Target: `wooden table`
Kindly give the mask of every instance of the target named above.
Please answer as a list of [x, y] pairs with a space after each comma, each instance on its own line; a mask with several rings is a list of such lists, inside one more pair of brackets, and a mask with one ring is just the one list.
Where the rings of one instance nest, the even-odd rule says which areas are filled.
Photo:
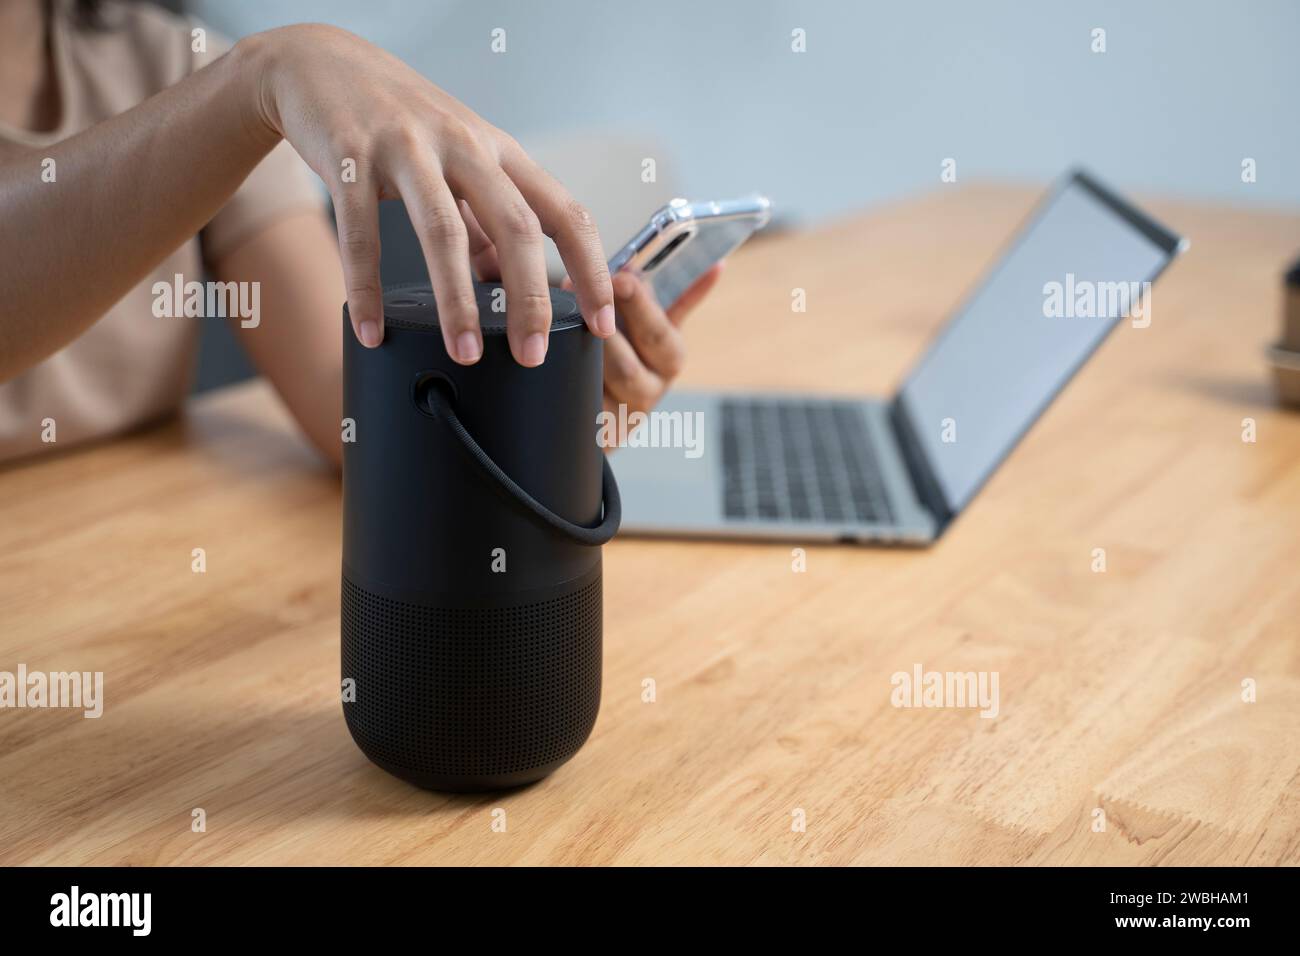
[[[593, 736], [576, 758], [540, 785], [515, 794], [465, 797], [422, 793], [372, 767], [349, 740], [338, 702], [340, 489], [306, 449], [265, 385], [242, 386], [195, 400], [181, 421], [114, 443], [0, 471], [0, 669], [104, 670], [105, 716], [95, 721], [65, 710], [0, 710], [0, 862], [105, 864], [534, 863], [1275, 864], [1300, 859], [1300, 415], [1276, 408], [1262, 351], [1279, 326], [1281, 269], [1300, 248], [1300, 216], [1151, 201], [1150, 209], [1193, 239], [1193, 250], [1158, 283], [1151, 328], [1120, 327], [938, 546], [925, 551], [809, 546], [806, 573], [793, 573], [790, 545], [619, 540], [607, 548], [605, 701]], [[737, 257], [718, 292], [691, 322], [689, 383], [887, 392], [1018, 223], [1037, 191], [1001, 187], [950, 188], [809, 233], [757, 242]], [[891, 675], [919, 663], [929, 670], [999, 672], [1001, 714], [891, 707]], [[793, 288], [807, 289], [807, 314], [790, 313]], [[205, 548], [207, 573], [191, 573], [192, 548]], [[1257, 421], [1257, 442], [1241, 441], [1245, 417]], [[641, 702], [645, 677], [656, 680], [657, 702]], [[1094, 548], [1106, 549], [1107, 571], [1092, 571]], [[206, 832], [192, 832], [193, 809], [206, 811]], [[494, 808], [507, 810], [505, 833], [492, 830]], [[1257, 701], [1242, 702], [1244, 679], [1256, 681]], [[791, 828], [796, 808], [806, 814], [806, 833]]]

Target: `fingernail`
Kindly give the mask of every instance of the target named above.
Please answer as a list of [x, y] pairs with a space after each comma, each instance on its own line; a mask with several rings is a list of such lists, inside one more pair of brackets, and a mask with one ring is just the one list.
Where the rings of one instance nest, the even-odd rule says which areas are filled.
[[379, 346], [381, 339], [381, 335], [378, 323], [373, 320], [364, 320], [359, 327], [359, 336], [363, 345], [368, 348], [373, 348]]
[[547, 350], [546, 336], [535, 332], [527, 337], [523, 345], [523, 364], [529, 367], [533, 367], [542, 364]]
[[602, 335], [607, 336], [613, 334], [615, 327], [615, 310], [613, 305], [608, 304], [601, 307], [596, 314], [596, 324], [599, 331]]
[[464, 331], [457, 337], [456, 346], [458, 359], [462, 362], [467, 364], [475, 362], [481, 357], [481, 351], [478, 336], [470, 331]]

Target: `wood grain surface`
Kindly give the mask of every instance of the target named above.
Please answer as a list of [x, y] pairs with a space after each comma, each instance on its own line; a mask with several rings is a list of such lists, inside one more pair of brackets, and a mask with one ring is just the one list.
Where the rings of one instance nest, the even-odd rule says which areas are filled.
[[[939, 544], [925, 551], [808, 546], [806, 573], [793, 573], [791, 545], [619, 539], [606, 549], [606, 658], [602, 712], [588, 745], [555, 775], [520, 793], [466, 797], [421, 792], [371, 766], [349, 739], [338, 702], [340, 493], [264, 384], [239, 386], [194, 400], [180, 419], [117, 441], [0, 470], [0, 669], [104, 671], [104, 716], [54, 709], [0, 709], [0, 862], [11, 864], [613, 864], [756, 863], [1297, 864], [1300, 847], [1300, 415], [1275, 405], [1263, 348], [1278, 335], [1283, 265], [1300, 250], [1300, 216], [1152, 200], [1148, 207], [1194, 242], [1156, 287], [1150, 328], [1119, 327]], [[757, 241], [735, 258], [718, 290], [690, 321], [687, 384], [887, 393], [1014, 230], [1038, 191], [984, 185], [949, 189], [866, 212], [823, 229]], [[998, 672], [1000, 713], [892, 707], [891, 675], [917, 664], [928, 670]], [[806, 289], [808, 312], [791, 314], [791, 289]], [[207, 573], [191, 572], [192, 549], [205, 548]], [[1256, 420], [1257, 441], [1242, 442], [1243, 418]], [[1092, 571], [1094, 548], [1105, 548], [1106, 572]], [[655, 680], [656, 702], [642, 702], [643, 679]], [[205, 811], [207, 832], [192, 832], [194, 809]], [[1242, 701], [1242, 681], [1255, 681], [1256, 701]]]

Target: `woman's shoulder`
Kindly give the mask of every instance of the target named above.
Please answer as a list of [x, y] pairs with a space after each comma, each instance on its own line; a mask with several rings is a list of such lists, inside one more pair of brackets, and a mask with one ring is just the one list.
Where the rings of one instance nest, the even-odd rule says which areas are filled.
[[106, 0], [88, 5], [65, 0], [59, 29], [66, 40], [66, 51], [74, 72], [93, 86], [113, 112], [124, 110], [185, 78], [229, 49], [229, 41], [193, 17], [174, 13], [153, 3]]

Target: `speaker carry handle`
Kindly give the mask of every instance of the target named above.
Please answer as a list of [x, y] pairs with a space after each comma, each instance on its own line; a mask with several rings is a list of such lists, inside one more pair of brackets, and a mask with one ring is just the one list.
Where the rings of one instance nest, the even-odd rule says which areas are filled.
[[603, 517], [599, 525], [588, 527], [571, 522], [551, 510], [531, 496], [505, 473], [478, 444], [458, 418], [444, 384], [433, 378], [422, 386], [424, 401], [431, 414], [446, 424], [465, 451], [494, 482], [512, 499], [541, 522], [579, 544], [596, 547], [607, 543], [618, 531], [621, 520], [621, 499], [615, 478], [607, 456], [602, 455], [603, 472], [602, 477]]

